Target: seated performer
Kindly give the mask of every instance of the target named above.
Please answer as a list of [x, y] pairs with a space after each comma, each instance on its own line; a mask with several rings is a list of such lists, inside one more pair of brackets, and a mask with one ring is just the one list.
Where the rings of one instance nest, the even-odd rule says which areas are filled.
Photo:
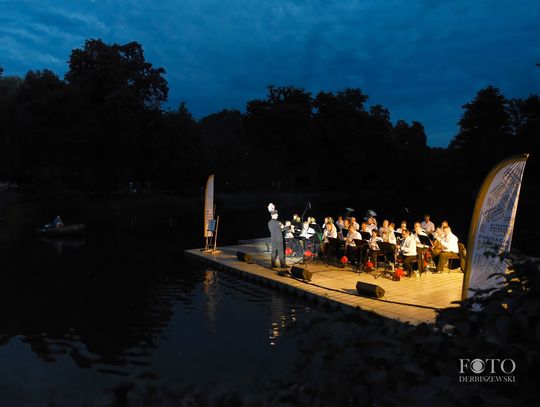
[[324, 243], [323, 248], [323, 252], [327, 260], [332, 260], [335, 256], [336, 248], [335, 243], [331, 242], [328, 238], [337, 239], [338, 235], [335, 225], [331, 222], [327, 222], [323, 234], [323, 241]]
[[291, 223], [294, 228], [295, 237], [296, 235], [297, 237], [302, 228], [302, 222], [300, 216], [296, 213], [294, 214], [293, 215]]
[[397, 229], [395, 230], [396, 234], [397, 232], [398, 234], [403, 232], [403, 230], [407, 228], [407, 226], [406, 221], [402, 221], [401, 224], [401, 226]]
[[387, 231], [389, 226], [389, 221], [385, 219], [385, 221], [384, 219], [382, 225], [378, 230], [381, 237], [382, 237], [383, 232]]
[[375, 229], [371, 230], [372, 235], [368, 243], [369, 247], [370, 259], [374, 266], [375, 270], [377, 269], [377, 256], [380, 249], [377, 243], [377, 242], [381, 242], [384, 240], [378, 235], [378, 231]]
[[355, 228], [353, 224], [350, 224], [346, 240], [345, 241], [345, 251], [346, 255], [350, 260], [351, 264], [356, 264], [357, 260], [357, 251], [356, 244], [353, 240], [361, 240], [362, 238], [359, 232]]
[[351, 217], [351, 221], [350, 219], [351, 224], [355, 227], [355, 230], [360, 230], [360, 226], [356, 220], [356, 218], [355, 217]]
[[393, 223], [389, 223], [388, 230], [388, 242], [395, 245], [397, 244], [397, 240], [394, 231], [395, 224]]
[[449, 226], [444, 226], [443, 231], [444, 235], [440, 241], [441, 245], [441, 252], [438, 259], [436, 270], [438, 272], [442, 272], [446, 266], [449, 258], [456, 257], [459, 253], [458, 240], [457, 236], [453, 234]]
[[368, 227], [367, 223], [363, 222], [362, 223], [359, 230], [361, 232], [369, 233], [371, 234], [370, 230], [369, 232], [367, 225]]
[[443, 230], [445, 226], [448, 227], [449, 225], [447, 221], [442, 221], [440, 227], [436, 228], [436, 229], [433, 233], [433, 235], [434, 239], [440, 242], [444, 236], [444, 232]]
[[403, 236], [403, 240], [401, 244], [400, 249], [401, 253], [404, 258], [403, 262], [406, 269], [410, 278], [413, 274], [412, 265], [417, 259], [416, 243], [414, 238], [410, 235], [410, 231], [407, 229], [403, 229], [402, 232]]
[[431, 215], [427, 214], [425, 215], [424, 216], [424, 220], [421, 224], [421, 227], [428, 236], [433, 234], [433, 233], [435, 230], [435, 225], [430, 220], [430, 216]]
[[420, 273], [425, 272], [424, 261], [424, 254], [428, 251], [429, 247], [421, 243], [419, 235], [426, 236], [427, 235], [422, 228], [420, 222], [414, 222], [414, 233], [413, 237], [415, 238], [416, 245], [418, 256], [418, 268]]
[[292, 249], [294, 253], [298, 252], [300, 249], [299, 242], [296, 240], [295, 235], [295, 229], [291, 221], [290, 222], [289, 220], [285, 222], [285, 226], [283, 229], [285, 241], [285, 244], [286, 248], [288, 247]]
[[367, 219], [366, 224], [366, 230], [371, 233], [372, 230], [377, 229], [377, 224], [376, 219], [372, 216], [371, 216]]
[[300, 234], [300, 238], [302, 238], [306, 240], [310, 238], [315, 234], [315, 230], [311, 227], [309, 221], [305, 221], [302, 226], [302, 229]]
[[340, 230], [344, 228], [345, 224], [343, 217], [343, 216], [339, 215], [337, 219], [336, 225], [339, 229]]

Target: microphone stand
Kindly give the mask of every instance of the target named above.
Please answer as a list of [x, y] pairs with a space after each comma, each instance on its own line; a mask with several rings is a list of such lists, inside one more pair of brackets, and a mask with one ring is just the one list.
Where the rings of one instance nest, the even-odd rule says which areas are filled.
[[310, 202], [308, 202], [302, 214], [301, 218], [302, 224], [304, 221], [304, 217], [306, 213], [309, 210], [307, 209], [311, 209], [311, 207]]

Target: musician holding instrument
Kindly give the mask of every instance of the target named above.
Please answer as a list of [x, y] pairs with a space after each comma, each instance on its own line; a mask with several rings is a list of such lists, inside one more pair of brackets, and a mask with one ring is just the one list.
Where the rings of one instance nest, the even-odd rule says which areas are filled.
[[367, 219], [366, 226], [366, 231], [370, 233], [371, 233], [372, 230], [376, 230], [377, 228], [377, 224], [376, 219], [372, 216], [371, 216]]
[[333, 222], [328, 221], [325, 225], [325, 228], [323, 232], [323, 243], [322, 250], [324, 254], [328, 261], [331, 261], [335, 256], [336, 248], [337, 250], [336, 243], [338, 241], [334, 240], [332, 242], [328, 239], [337, 239], [338, 236], [337, 229]]
[[402, 221], [400, 227], [394, 231], [397, 233], [398, 233], [398, 234], [403, 232], [403, 230], [407, 228], [407, 224], [406, 221]]
[[395, 245], [397, 244], [397, 239], [394, 230], [395, 225], [392, 221], [388, 226], [388, 242]]
[[403, 240], [400, 247], [400, 252], [404, 259], [403, 262], [404, 266], [408, 273], [408, 277], [412, 277], [413, 272], [412, 267], [413, 263], [417, 260], [416, 242], [413, 236], [411, 236], [410, 231], [406, 228], [402, 230]]
[[421, 223], [421, 227], [428, 236], [433, 234], [435, 230], [435, 225], [430, 220], [430, 216], [429, 214], [425, 214], [424, 217], [424, 221]]
[[377, 243], [383, 241], [383, 240], [379, 235], [377, 230], [373, 229], [371, 232], [371, 237], [368, 244], [369, 246], [370, 258], [373, 264], [375, 269], [377, 269], [377, 256], [380, 249]]
[[414, 237], [416, 242], [416, 246], [418, 255], [418, 268], [420, 273], [425, 271], [424, 263], [424, 259], [425, 253], [429, 250], [429, 246], [422, 244], [420, 239], [418, 236], [427, 236], [426, 232], [423, 230], [420, 222], [414, 222]]
[[436, 272], [442, 272], [448, 263], [448, 259], [455, 257], [459, 254], [458, 237], [453, 234], [449, 226], [444, 226], [443, 231], [444, 235], [440, 242], [442, 247], [442, 250], [439, 256], [437, 263]]
[[347, 236], [345, 240], [345, 251], [346, 255], [350, 260], [352, 265], [356, 264], [357, 258], [357, 251], [356, 244], [354, 240], [361, 240], [362, 238], [361, 234], [358, 232], [353, 224], [350, 223]]
[[337, 218], [336, 225], [340, 230], [344, 228], [345, 227], [345, 223], [343, 217], [344, 216], [339, 215]]

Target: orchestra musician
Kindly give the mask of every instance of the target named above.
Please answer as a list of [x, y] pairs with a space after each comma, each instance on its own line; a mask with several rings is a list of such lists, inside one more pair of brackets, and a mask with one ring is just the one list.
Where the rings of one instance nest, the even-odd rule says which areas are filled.
[[420, 222], [414, 222], [414, 238], [416, 243], [416, 247], [418, 256], [418, 268], [420, 273], [425, 272], [424, 261], [424, 256], [430, 247], [422, 244], [418, 236], [422, 235], [423, 236], [427, 236], [426, 232], [423, 230]]
[[323, 248], [323, 252], [328, 260], [332, 260], [335, 256], [336, 246], [327, 238], [337, 239], [338, 235], [337, 233], [337, 229], [333, 222], [326, 222], [325, 228], [323, 234], [323, 241], [324, 243]]
[[449, 258], [454, 257], [459, 254], [458, 237], [452, 233], [451, 228], [447, 225], [442, 228], [444, 235], [440, 241], [441, 245], [441, 252], [438, 259], [437, 263], [436, 272], [442, 272], [446, 266], [448, 262]]
[[345, 224], [343, 217], [344, 216], [339, 215], [337, 219], [336, 225], [339, 229], [340, 230], [344, 228]]
[[394, 230], [395, 225], [393, 222], [388, 224], [388, 242], [395, 245], [397, 244], [397, 239]]
[[296, 213], [294, 213], [292, 219], [292, 224], [295, 228], [296, 229], [301, 230], [302, 226], [302, 222], [300, 216]]
[[411, 235], [409, 230], [405, 228], [406, 229], [402, 229], [403, 240], [400, 247], [400, 252], [404, 259], [404, 266], [408, 273], [408, 276], [411, 277], [413, 273], [412, 266], [417, 259], [416, 241]]
[[315, 230], [310, 226], [310, 222], [308, 221], [304, 221], [304, 222], [302, 225], [302, 229], [300, 234], [300, 238], [302, 238], [306, 240], [310, 239], [315, 233]]
[[433, 240], [434, 238], [433, 244], [432, 253], [434, 257], [439, 256], [442, 251], [442, 247], [441, 242], [444, 237], [444, 227], [448, 227], [449, 226], [447, 221], [443, 221], [440, 227], [436, 229], [433, 233]]
[[358, 261], [357, 256], [357, 251], [356, 244], [353, 240], [360, 240], [363, 238], [352, 223], [350, 223], [347, 236], [345, 240], [345, 250], [346, 256], [351, 260], [351, 264], [355, 265]]
[[360, 227], [360, 230], [358, 231], [368, 233], [372, 234], [371, 233], [368, 229], [367, 226], [368, 225], [364, 222], [363, 221]]
[[373, 229], [371, 232], [371, 237], [368, 244], [370, 253], [370, 258], [374, 266], [375, 270], [377, 269], [377, 256], [380, 249], [377, 243], [378, 242], [382, 242], [383, 240], [379, 235], [377, 230]]
[[295, 237], [295, 228], [292, 223], [292, 222], [288, 220], [285, 222], [285, 226], [283, 229], [286, 247], [290, 247], [295, 253], [299, 251], [300, 249], [299, 244]]
[[407, 225], [406, 221], [402, 221], [400, 227], [394, 231], [397, 233], [402, 233], [404, 229], [408, 228], [407, 227]]
[[351, 217], [351, 221], [350, 221], [353, 226], [354, 226], [356, 231], [360, 230], [360, 224], [357, 222], [355, 217]]
[[381, 226], [378, 230], [381, 237], [382, 237], [383, 232], [387, 231], [389, 226], [389, 222], [386, 218], [385, 221], [384, 219]]
[[372, 230], [377, 229], [377, 224], [376, 219], [372, 216], [370, 216], [367, 220], [366, 225], [366, 229], [370, 234]]
[[428, 236], [433, 234], [435, 230], [435, 225], [430, 220], [430, 216], [429, 214], [425, 214], [424, 217], [424, 221], [421, 223], [421, 227]]

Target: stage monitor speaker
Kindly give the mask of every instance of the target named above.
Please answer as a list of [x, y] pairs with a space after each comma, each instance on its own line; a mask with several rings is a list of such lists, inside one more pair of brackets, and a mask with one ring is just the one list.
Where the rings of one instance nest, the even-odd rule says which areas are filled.
[[358, 281], [356, 285], [356, 287], [357, 291], [360, 296], [368, 297], [379, 298], [383, 297], [385, 293], [385, 290], [381, 287], [380, 286], [368, 283], [363, 283], [365, 282]]
[[302, 267], [292, 266], [290, 270], [292, 277], [308, 281], [311, 281], [312, 276], [312, 272], [306, 269], [300, 268]]
[[239, 251], [238, 251], [236, 255], [239, 261], [248, 263], [252, 261], [252, 259], [250, 255], [246, 253]]

